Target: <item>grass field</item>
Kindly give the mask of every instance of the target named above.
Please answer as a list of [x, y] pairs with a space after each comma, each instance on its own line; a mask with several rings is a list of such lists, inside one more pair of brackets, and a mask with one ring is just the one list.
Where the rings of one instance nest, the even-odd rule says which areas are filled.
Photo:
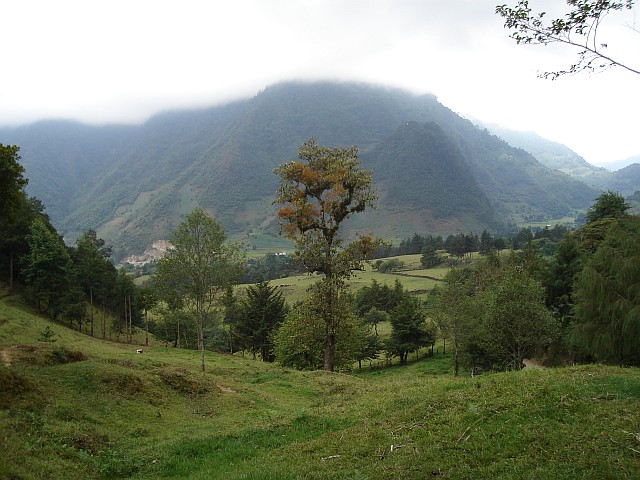
[[[398, 272], [381, 273], [374, 269], [370, 265], [366, 265], [364, 270], [356, 272], [350, 280], [351, 289], [355, 291], [371, 284], [374, 279], [381, 284], [392, 286], [396, 280], [400, 281], [404, 288], [419, 295], [423, 295], [439, 283], [438, 279], [443, 279], [449, 268], [439, 267], [431, 269], [424, 269], [420, 264], [420, 255], [406, 255], [398, 257], [389, 257], [401, 259], [405, 264], [404, 268]], [[307, 275], [298, 275], [269, 281], [271, 285], [278, 286], [289, 303], [304, 299], [307, 294], [307, 289], [320, 277]]]
[[[596, 365], [452, 378], [448, 355], [410, 357], [409, 365], [365, 369], [348, 374], [294, 371], [236, 356], [207, 354], [207, 372], [199, 372], [198, 352], [152, 347], [137, 355], [135, 346], [97, 340], [72, 331], [33, 314], [5, 289], [0, 297], [0, 479], [175, 478], [200, 479], [404, 479], [444, 478], [455, 479], [638, 479], [640, 470], [640, 370]], [[55, 332], [52, 342], [37, 341], [48, 326]]]

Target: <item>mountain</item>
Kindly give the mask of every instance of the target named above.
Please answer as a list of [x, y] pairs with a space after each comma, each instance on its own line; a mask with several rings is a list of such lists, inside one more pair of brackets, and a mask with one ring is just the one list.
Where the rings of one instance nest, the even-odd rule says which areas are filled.
[[358, 145], [364, 168], [372, 170], [373, 179], [380, 196], [377, 209], [354, 218], [348, 226], [350, 232], [371, 228], [385, 238], [402, 237], [415, 233], [445, 234], [487, 228], [494, 230], [521, 220], [558, 218], [588, 207], [597, 195], [597, 191], [563, 173], [545, 167], [530, 154], [512, 146], [441, 105], [433, 95], [416, 96], [405, 91], [361, 84], [324, 82], [320, 83], [284, 83], [269, 87], [252, 98], [206, 109], [172, 112], [157, 115], [143, 125], [91, 127], [70, 122], [45, 122], [15, 129], [0, 129], [0, 142], [20, 144], [30, 192], [43, 200], [56, 227], [69, 239], [91, 227], [113, 246], [117, 256], [143, 252], [155, 240], [166, 239], [184, 215], [197, 205], [212, 213], [233, 237], [255, 246], [256, 238], [277, 237], [278, 231], [272, 203], [278, 180], [272, 171], [277, 165], [296, 158], [298, 146], [314, 135], [321, 145]]
[[586, 177], [599, 172], [606, 172], [606, 169], [594, 166], [590, 164], [583, 158], [568, 147], [562, 144], [548, 140], [533, 132], [526, 132], [511, 130], [501, 127], [493, 125], [488, 128], [512, 146], [520, 148], [532, 154], [539, 162], [548, 167], [568, 174], [574, 177]]
[[624, 168], [633, 164], [640, 164], [640, 154], [635, 156], [631, 157], [625, 159], [612, 162], [605, 165], [608, 170], [614, 171], [614, 172]]
[[640, 163], [634, 163], [613, 172], [608, 172], [604, 175], [598, 175], [585, 179], [588, 183], [602, 190], [609, 190], [617, 192], [626, 197], [630, 197], [636, 192], [640, 190]]
[[71, 211], [69, 199], [73, 198], [79, 188], [95, 181], [105, 169], [129, 149], [137, 128], [128, 126], [91, 126], [69, 121], [43, 121], [34, 124], [13, 128], [0, 129], [0, 143], [18, 145], [29, 183], [28, 191], [43, 201], [49, 214], [59, 225]]
[[581, 180], [599, 191], [612, 190], [628, 197], [640, 189], [640, 156], [632, 157], [628, 159], [606, 165], [606, 168], [596, 167], [590, 164], [577, 154], [564, 145], [547, 140], [532, 132], [519, 132], [493, 126], [491, 130], [512, 145], [524, 149], [530, 153], [545, 166], [561, 171]]

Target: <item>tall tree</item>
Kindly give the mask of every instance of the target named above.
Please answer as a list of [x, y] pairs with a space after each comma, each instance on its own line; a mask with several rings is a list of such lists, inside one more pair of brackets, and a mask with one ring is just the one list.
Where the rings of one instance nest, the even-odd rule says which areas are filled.
[[556, 323], [544, 304], [544, 290], [540, 282], [536, 280], [522, 264], [522, 259], [515, 255], [503, 262], [491, 252], [479, 265], [473, 268], [451, 272], [447, 275], [445, 285], [441, 290], [436, 317], [443, 333], [451, 342], [454, 352], [454, 374], [457, 369], [459, 361], [463, 359], [471, 365], [478, 363], [495, 369], [520, 369], [524, 358], [536, 353], [556, 337]]
[[0, 219], [14, 219], [16, 210], [21, 204], [24, 198], [23, 193], [28, 180], [23, 177], [24, 169], [20, 164], [19, 147], [0, 144], [0, 193]]
[[432, 268], [439, 265], [444, 261], [444, 257], [438, 253], [434, 247], [428, 245], [423, 248], [422, 253], [420, 260], [421, 265], [426, 268]]
[[273, 361], [273, 355], [270, 335], [283, 321], [287, 310], [286, 303], [282, 294], [276, 286], [270, 286], [267, 280], [247, 287], [242, 305], [242, 314], [240, 318], [240, 323], [237, 327], [241, 336], [255, 358], [257, 353], [260, 353], [261, 359], [266, 362]]
[[438, 288], [436, 292], [436, 301], [432, 312], [446, 346], [450, 348], [454, 376], [458, 376], [462, 364], [468, 359], [469, 345], [473, 335], [478, 330], [479, 314], [477, 304], [472, 296], [473, 292], [473, 283], [470, 279], [471, 269], [452, 269], [446, 275], [443, 286]]
[[510, 36], [519, 44], [538, 44], [545, 45], [556, 43], [567, 45], [579, 49], [578, 61], [565, 70], [543, 73], [541, 77], [555, 79], [560, 76], [585, 71], [591, 72], [604, 70], [614, 65], [636, 74], [640, 74], [640, 68], [629, 63], [630, 59], [613, 58], [606, 52], [607, 44], [600, 37], [599, 33], [604, 19], [610, 12], [633, 8], [634, 0], [615, 1], [607, 0], [566, 0], [569, 10], [563, 18], [555, 18], [546, 23], [545, 12], [534, 13], [526, 0], [520, 0], [513, 8], [506, 5], [496, 6], [496, 12], [505, 19], [505, 27], [512, 31]]
[[201, 352], [201, 369], [205, 370], [205, 354], [204, 331], [220, 303], [228, 286], [236, 283], [243, 273], [243, 257], [237, 245], [226, 243], [226, 235], [220, 224], [203, 210], [198, 208], [189, 214], [172, 235], [171, 242], [172, 247], [159, 262], [155, 274], [155, 281], [168, 290], [172, 290], [181, 297], [187, 310], [192, 314], [197, 326], [198, 340], [198, 347]]
[[95, 230], [91, 229], [82, 234], [77, 240], [75, 249], [73, 252], [74, 261], [77, 277], [88, 295], [90, 306], [90, 335], [94, 336], [94, 296], [95, 292], [99, 287], [100, 282], [105, 279], [105, 271], [110, 270], [110, 263], [108, 259], [110, 255], [110, 248], [105, 247], [105, 241], [97, 237]]
[[538, 352], [547, 344], [554, 340], [556, 335], [556, 323], [544, 304], [544, 290], [540, 282], [535, 279], [520, 265], [507, 262], [502, 268], [499, 279], [477, 297], [482, 305], [481, 343], [495, 367], [518, 370], [523, 367], [523, 360], [532, 356]]
[[573, 341], [582, 352], [596, 360], [627, 365], [640, 365], [640, 216], [629, 216], [615, 220], [594, 254], [588, 259], [584, 268], [578, 276], [574, 293], [575, 300]]
[[149, 311], [153, 309], [157, 303], [158, 299], [156, 295], [156, 291], [150, 286], [146, 285], [140, 288], [139, 287], [138, 295], [140, 306], [144, 316], [145, 326], [145, 345], [149, 345], [149, 322], [148, 315]]
[[357, 146], [331, 148], [318, 146], [315, 139], [310, 139], [299, 148], [299, 160], [286, 163], [274, 170], [280, 179], [276, 202], [283, 205], [277, 212], [284, 235], [296, 242], [295, 258], [311, 272], [318, 272], [324, 276], [316, 288], [321, 307], [321, 317], [324, 322], [324, 368], [328, 371], [334, 371], [336, 342], [341, 317], [336, 300], [347, 287], [346, 282], [354, 270], [363, 268], [363, 262], [381, 243], [370, 236], [360, 236], [355, 240], [345, 245], [343, 239], [338, 235], [342, 222], [352, 215], [372, 206], [376, 198], [371, 183], [371, 172], [361, 169]]
[[[325, 312], [321, 300], [326, 297], [322, 289], [327, 285], [323, 282], [318, 282], [313, 287], [308, 297], [302, 302], [292, 307], [288, 313], [283, 323], [273, 336], [274, 351], [276, 359], [281, 365], [306, 370], [323, 368], [326, 362], [324, 347], [324, 341], [326, 334]], [[335, 313], [339, 318], [335, 319], [336, 339], [334, 362], [334, 368], [349, 368], [356, 360], [365, 358], [369, 343], [370, 327], [364, 324], [355, 314], [353, 308], [352, 297], [346, 289], [337, 290], [338, 296], [333, 298]]]
[[137, 289], [132, 278], [122, 266], [117, 272], [114, 287], [115, 294], [112, 300], [112, 309], [116, 314], [116, 322], [114, 326], [116, 330], [118, 338], [124, 332], [127, 336], [127, 341], [131, 344], [133, 332], [133, 315], [138, 313], [139, 309], [137, 298]]
[[545, 285], [547, 289], [547, 306], [560, 318], [563, 329], [568, 326], [574, 304], [573, 291], [574, 283], [578, 274], [582, 269], [582, 257], [579, 251], [577, 243], [572, 235], [567, 234], [559, 244], [553, 259], [550, 263], [545, 281]]
[[32, 224], [36, 218], [41, 218], [52, 232], [53, 230], [48, 217], [44, 212], [44, 207], [41, 201], [34, 197], [28, 197], [23, 191], [23, 199], [12, 218], [8, 216], [0, 216], [0, 264], [3, 272], [8, 271], [9, 284], [10, 288], [13, 286], [13, 281], [20, 276], [20, 264], [18, 260], [28, 252], [28, 244], [26, 238], [30, 231]]
[[54, 232], [50, 230], [43, 218], [37, 218], [32, 224], [27, 240], [29, 247], [28, 253], [22, 257], [22, 262], [29, 292], [36, 301], [40, 309], [47, 312], [53, 319], [62, 312], [64, 295], [71, 283], [72, 267], [72, 260], [61, 238]]
[[392, 328], [391, 337], [387, 343], [387, 351], [393, 355], [400, 357], [400, 364], [406, 364], [409, 353], [415, 351], [424, 346], [429, 345], [435, 341], [435, 332], [427, 327], [426, 318], [418, 299], [405, 294], [401, 302], [393, 311], [390, 316], [390, 320]]

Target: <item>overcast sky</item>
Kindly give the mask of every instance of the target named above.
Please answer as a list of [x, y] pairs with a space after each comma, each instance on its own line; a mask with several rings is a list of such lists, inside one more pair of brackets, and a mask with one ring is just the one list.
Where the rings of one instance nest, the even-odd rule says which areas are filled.
[[[48, 118], [68, 118], [90, 123], [140, 123], [156, 112], [169, 109], [208, 106], [255, 95], [260, 89], [282, 80], [346, 79], [401, 87], [417, 93], [433, 93], [446, 106], [468, 118], [521, 130], [529, 130], [569, 146], [593, 164], [602, 164], [639, 154], [640, 76], [614, 69], [601, 74], [566, 77], [556, 81], [538, 79], [539, 72], [569, 67], [577, 51], [567, 47], [518, 46], [508, 36], [501, 18], [494, 13], [496, 4], [517, 2], [514, 0], [232, 0], [19, 0], [2, 2], [0, 37], [0, 126], [17, 125]], [[640, 34], [631, 29], [638, 10], [610, 17], [600, 40], [609, 44], [609, 52], [623, 56], [630, 63], [640, 63]], [[564, 6], [560, 0], [530, 0], [531, 4], [544, 10]]]

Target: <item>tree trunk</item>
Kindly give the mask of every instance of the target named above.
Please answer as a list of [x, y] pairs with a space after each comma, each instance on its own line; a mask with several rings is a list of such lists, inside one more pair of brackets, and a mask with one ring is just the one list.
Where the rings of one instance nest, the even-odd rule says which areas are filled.
[[90, 331], [91, 336], [94, 336], [94, 319], [93, 298], [93, 288], [94, 287], [90, 286], [90, 311], [91, 333]]
[[335, 360], [334, 361], [335, 351], [335, 334], [330, 333], [325, 337], [324, 348], [325, 357], [324, 360], [324, 370], [326, 371], [333, 372]]
[[106, 338], [106, 301], [103, 297], [102, 308], [102, 339]]
[[9, 288], [11, 291], [13, 284], [13, 252], [14, 251], [10, 250], [9, 263], [10, 276], [9, 279]]
[[130, 344], [132, 341], [132, 306], [131, 297], [130, 293], [128, 297], [129, 299], [128, 313], [129, 315], [129, 332]]
[[204, 314], [201, 309], [199, 316], [199, 324], [198, 331], [199, 341], [199, 345], [201, 352], [201, 368], [204, 373], [205, 369], [205, 356], [204, 333]]

